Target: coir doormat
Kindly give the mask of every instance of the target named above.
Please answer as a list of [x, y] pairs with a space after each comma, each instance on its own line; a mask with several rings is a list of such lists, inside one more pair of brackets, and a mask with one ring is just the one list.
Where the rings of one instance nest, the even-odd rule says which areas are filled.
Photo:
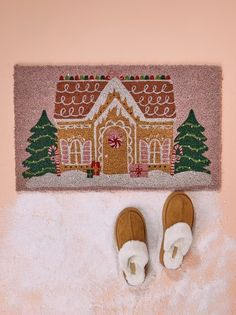
[[89, 66], [26, 66], [16, 65], [15, 70], [15, 134], [16, 156], [16, 182], [17, 190], [60, 190], [73, 189], [77, 190], [94, 189], [216, 189], [220, 187], [221, 143], [221, 85], [222, 75], [221, 68], [217, 66]]

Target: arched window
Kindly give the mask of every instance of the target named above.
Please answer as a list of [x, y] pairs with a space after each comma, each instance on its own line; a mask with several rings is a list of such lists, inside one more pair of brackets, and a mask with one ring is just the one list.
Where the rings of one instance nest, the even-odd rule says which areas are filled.
[[149, 145], [149, 163], [152, 164], [161, 164], [161, 147], [160, 142], [156, 139], [152, 139]]
[[73, 140], [70, 146], [70, 164], [74, 164], [77, 165], [81, 164], [81, 146], [82, 146], [79, 140]]
[[60, 147], [61, 159], [61, 163], [64, 164], [68, 164], [69, 162], [69, 147], [67, 141], [63, 139], [60, 139]]
[[140, 162], [141, 163], [147, 163], [149, 162], [148, 151], [148, 145], [144, 140], [140, 140], [139, 144], [140, 160], [139, 158]]
[[170, 157], [171, 143], [171, 139], [167, 138], [163, 141], [162, 148], [162, 163], [164, 164], [168, 164], [170, 161]]
[[83, 145], [83, 152], [82, 156], [83, 156], [82, 160], [82, 164], [91, 164], [92, 160], [91, 151], [91, 140], [87, 140]]

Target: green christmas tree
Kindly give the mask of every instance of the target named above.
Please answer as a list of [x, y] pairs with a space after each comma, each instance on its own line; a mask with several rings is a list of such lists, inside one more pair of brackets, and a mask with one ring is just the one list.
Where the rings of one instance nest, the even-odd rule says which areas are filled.
[[31, 154], [23, 163], [23, 166], [28, 169], [22, 173], [24, 178], [30, 178], [35, 176], [39, 176], [43, 175], [47, 173], [56, 173], [56, 168], [54, 162], [50, 158], [48, 151], [49, 147], [53, 145], [56, 146], [57, 144], [57, 130], [48, 118], [47, 114], [44, 109], [40, 118], [36, 125], [30, 130], [32, 134], [30, 138], [28, 139], [29, 145], [26, 149], [27, 152]]
[[178, 133], [179, 133], [175, 139], [175, 145], [178, 144], [182, 147], [183, 155], [180, 155], [180, 150], [179, 152], [178, 148], [176, 154], [180, 156], [180, 160], [175, 162], [175, 173], [178, 173], [186, 171], [192, 171], [210, 173], [209, 169], [207, 167], [210, 165], [211, 161], [204, 156], [203, 155], [204, 152], [208, 151], [208, 147], [204, 143], [207, 139], [203, 133], [205, 130], [203, 126], [199, 124], [196, 118], [193, 110], [191, 109], [187, 118], [181, 126], [177, 129]]

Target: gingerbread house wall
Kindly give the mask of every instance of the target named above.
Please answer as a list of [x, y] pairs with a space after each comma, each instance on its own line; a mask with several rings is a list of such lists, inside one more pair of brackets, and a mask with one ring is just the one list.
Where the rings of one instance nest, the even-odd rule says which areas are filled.
[[63, 145], [63, 140], [67, 141], [68, 149], [69, 149], [73, 141], [79, 141], [81, 145], [85, 145], [86, 141], [91, 141], [91, 155], [90, 162], [95, 158], [94, 150], [94, 146], [93, 127], [91, 123], [77, 124], [72, 121], [65, 124], [58, 124], [58, 143], [59, 149], [61, 156], [61, 162], [60, 167], [61, 171], [74, 170], [78, 170], [85, 171], [89, 167], [90, 163], [86, 163], [82, 163], [82, 157], [81, 159], [81, 163], [77, 165], [70, 163], [70, 149], [66, 153], [66, 149]]
[[[167, 122], [155, 122], [157, 123], [137, 121], [135, 125], [131, 124], [129, 120], [121, 115], [114, 118], [114, 112], [111, 111], [105, 120], [96, 126], [90, 121], [80, 123], [76, 123], [72, 121], [63, 123], [58, 123], [58, 141], [61, 157], [61, 163], [60, 167], [62, 172], [69, 170], [78, 170], [85, 171], [90, 167], [90, 163], [94, 160], [100, 161], [103, 170], [104, 157], [103, 154], [103, 146], [109, 146], [108, 142], [103, 143], [103, 133], [108, 127], [117, 126], [125, 130], [128, 135], [129, 130], [132, 140], [127, 139], [125, 145], [130, 145], [130, 151], [132, 152], [127, 159], [129, 163], [142, 163], [140, 145], [141, 141], [145, 142], [149, 151], [148, 152], [150, 155], [150, 150], [151, 142], [155, 140], [156, 142], [160, 144], [161, 155], [161, 159], [155, 163], [149, 163], [150, 161], [146, 161], [150, 170], [161, 170], [165, 172], [170, 172], [170, 161], [173, 144], [173, 121]], [[81, 163], [75, 164], [70, 164], [70, 151], [63, 147], [63, 143], [67, 143], [68, 147], [70, 148], [72, 142], [78, 140], [83, 146], [87, 141], [91, 141], [91, 157], [89, 163], [82, 163], [82, 157], [81, 159]], [[164, 161], [163, 156], [165, 149], [168, 156]], [[114, 174], [119, 173], [119, 168], [114, 167]], [[96, 134], [96, 144], [94, 141]]]
[[[157, 161], [157, 163], [150, 163], [150, 156], [148, 162], [147, 160], [149, 170], [161, 170], [165, 172], [170, 172], [171, 153], [173, 146], [173, 121], [168, 122], [150, 123], [139, 122], [137, 128], [137, 154], [139, 163], [142, 163], [140, 148], [140, 140], [144, 140], [148, 147], [148, 152], [150, 155], [150, 146], [152, 141], [156, 141], [160, 146], [160, 161]], [[168, 142], [168, 147], [166, 146]], [[165, 159], [164, 157], [165, 154]]]

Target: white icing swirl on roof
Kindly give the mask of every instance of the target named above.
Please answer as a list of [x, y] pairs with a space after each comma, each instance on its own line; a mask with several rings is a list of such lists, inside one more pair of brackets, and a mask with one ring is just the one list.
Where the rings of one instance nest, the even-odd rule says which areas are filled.
[[139, 91], [135, 91], [137, 90], [137, 86], [135, 85], [133, 85], [129, 91], [129, 92], [133, 92], [132, 93], [137, 95], [138, 94], [154, 94], [158, 95], [162, 93], [173, 93], [173, 89], [169, 91], [166, 91], [167, 85], [168, 84], [163, 84], [161, 90], [159, 91], [157, 91], [158, 87], [157, 85], [154, 85], [152, 89], [152, 91], [148, 91], [149, 87], [150, 88], [148, 84], [146, 84], [145, 86], [144, 84], [144, 89]]

